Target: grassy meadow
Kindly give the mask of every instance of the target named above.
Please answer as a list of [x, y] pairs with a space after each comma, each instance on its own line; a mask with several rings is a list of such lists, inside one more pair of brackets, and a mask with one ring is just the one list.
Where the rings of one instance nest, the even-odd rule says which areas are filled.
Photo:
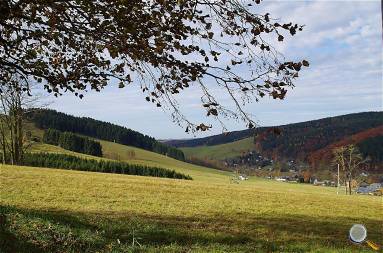
[[[56, 146], [39, 143], [33, 145], [32, 152], [47, 152], [68, 154], [90, 159], [110, 159], [151, 166], [158, 166], [193, 176], [193, 181], [52, 169], [0, 165], [0, 252], [188, 252], [372, 252], [364, 245], [353, 245], [347, 238], [349, 228], [355, 223], [363, 223], [368, 227], [368, 238], [376, 242], [382, 242], [382, 197], [336, 195], [335, 188], [319, 187], [308, 185], [282, 183], [255, 178], [236, 184], [230, 183], [231, 173], [185, 163], [153, 152], [101, 140], [104, 157], [100, 158], [68, 151]], [[241, 145], [217, 145], [198, 152], [210, 152], [219, 158], [240, 152], [236, 147], [250, 148], [251, 142], [243, 139]], [[37, 131], [30, 125], [33, 134], [42, 135], [42, 131]]]
[[223, 160], [227, 158], [233, 158], [239, 156], [244, 152], [250, 151], [254, 149], [254, 139], [251, 137], [224, 144], [208, 146], [203, 146], [191, 147], [179, 148], [184, 152], [187, 157], [195, 157], [201, 159], [207, 158], [213, 160]]
[[[346, 237], [352, 223], [364, 223], [369, 231], [368, 237], [376, 242], [382, 242], [382, 199], [378, 197], [336, 195], [335, 189], [306, 185], [281, 183], [253, 178], [239, 184], [229, 184], [229, 176], [217, 172], [216, 178], [207, 173], [205, 179], [202, 175], [191, 181], [49, 169], [9, 166], [0, 165], [1, 249], [5, 252], [370, 252], [366, 246], [351, 244]], [[191, 168], [189, 174], [198, 173], [197, 168]]]
[[[98, 159], [117, 160], [135, 164], [159, 167], [171, 169], [184, 174], [192, 176], [195, 179], [205, 181], [214, 180], [223, 181], [227, 181], [227, 178], [230, 173], [187, 163], [162, 155], [141, 149], [116, 143], [106, 141], [98, 140], [102, 144], [103, 154], [103, 158], [95, 157], [66, 150], [56, 146], [41, 143], [37, 143], [32, 146], [32, 151], [35, 152], [58, 153], [73, 155], [89, 159]], [[134, 156], [131, 155], [133, 151]]]

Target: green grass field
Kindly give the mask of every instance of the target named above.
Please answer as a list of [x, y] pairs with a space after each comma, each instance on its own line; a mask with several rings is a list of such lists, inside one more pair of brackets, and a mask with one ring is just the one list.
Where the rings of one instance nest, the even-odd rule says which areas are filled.
[[[369, 230], [369, 238], [377, 242], [382, 242], [382, 199], [378, 197], [336, 195], [334, 189], [307, 185], [280, 183], [253, 178], [240, 184], [230, 184], [228, 176], [217, 173], [217, 177], [206, 176], [190, 181], [60, 170], [9, 166], [0, 165], [1, 205], [1, 247], [4, 252], [364, 252], [370, 252], [366, 246], [352, 245], [347, 238], [347, 231], [353, 223], [364, 223]], [[141, 246], [131, 243], [134, 237]]]
[[225, 144], [216, 145], [210, 146], [202, 146], [182, 148], [180, 149], [185, 153], [186, 157], [195, 157], [200, 159], [204, 159], [206, 158], [212, 160], [223, 160], [227, 158], [231, 158], [239, 156], [244, 152], [252, 151], [254, 148], [253, 138], [252, 137], [248, 138]]

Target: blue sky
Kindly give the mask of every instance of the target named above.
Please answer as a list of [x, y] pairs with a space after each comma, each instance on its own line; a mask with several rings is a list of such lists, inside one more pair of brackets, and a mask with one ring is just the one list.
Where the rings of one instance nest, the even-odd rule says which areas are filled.
[[[381, 111], [383, 106], [382, 83], [382, 28], [380, 0], [372, 1], [296, 1], [292, 0], [278, 1], [265, 0], [262, 4], [258, 6], [255, 12], [262, 14], [269, 12], [275, 18], [281, 18], [281, 20], [306, 25], [304, 31], [283, 43], [277, 44], [277, 48], [290, 60], [308, 59], [311, 67], [303, 71], [293, 90], [289, 91], [287, 98], [281, 101], [266, 98], [259, 102], [246, 106], [247, 111], [253, 114], [259, 125], [264, 126], [284, 124], [356, 112], [369, 111]], [[81, 101], [72, 95], [65, 95], [57, 99], [51, 98], [52, 103], [50, 108], [78, 116], [85, 116], [122, 125], [160, 139], [179, 138], [193, 138], [193, 135], [186, 134], [183, 129], [172, 122], [169, 113], [163, 111], [146, 102], [138, 87], [133, 86], [123, 89], [119, 89], [112, 85], [100, 93], [90, 92]], [[200, 107], [198, 94], [191, 88], [182, 97], [182, 109], [188, 118], [198, 122], [206, 121], [205, 114]], [[206, 133], [198, 133], [196, 138], [223, 132], [221, 126], [215, 122], [213, 129]], [[224, 123], [229, 130], [239, 130], [244, 128], [243, 123], [228, 121]]]

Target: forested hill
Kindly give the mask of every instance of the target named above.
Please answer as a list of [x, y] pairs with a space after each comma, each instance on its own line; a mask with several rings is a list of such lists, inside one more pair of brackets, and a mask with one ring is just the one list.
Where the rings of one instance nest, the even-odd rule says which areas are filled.
[[[265, 148], [274, 148], [283, 144], [288, 149], [301, 144], [310, 138], [314, 142], [316, 142], [320, 146], [343, 138], [348, 135], [354, 134], [360, 131], [383, 125], [383, 112], [361, 112], [363, 113], [358, 113], [326, 118], [304, 122], [285, 125], [274, 127], [261, 127], [254, 130], [250, 129], [211, 136], [202, 138], [183, 140], [175, 140], [167, 141], [164, 143], [177, 147], [187, 147], [210, 146], [234, 142], [235, 141], [250, 137], [259, 136], [264, 137], [273, 131], [270, 130], [277, 129], [282, 133], [279, 135], [264, 139], [258, 138], [263, 143]], [[289, 150], [285, 153], [288, 154]]]
[[[306, 160], [311, 153], [326, 147], [331, 144], [349, 138], [361, 132], [371, 129], [375, 129], [375, 131], [368, 131], [374, 135], [365, 135], [363, 139], [383, 135], [382, 128], [379, 127], [383, 125], [383, 112], [367, 112], [363, 113], [350, 114], [336, 117], [326, 118], [319, 120], [305, 122], [296, 124], [292, 124], [278, 127], [280, 131], [280, 135], [271, 134], [266, 130], [261, 131], [256, 135], [255, 140], [257, 150], [264, 154], [274, 158], [285, 158]], [[356, 145], [358, 142], [354, 142]]]
[[132, 146], [155, 152], [161, 154], [163, 154], [176, 159], [184, 161], [185, 159], [183, 152], [180, 150], [171, 146], [161, 143], [151, 137], [130, 129], [110, 123], [101, 121], [86, 117], [77, 117], [53, 110], [41, 109], [37, 109], [31, 111], [27, 116], [28, 120], [34, 123], [38, 128], [45, 129], [54, 129], [66, 132], [70, 132], [88, 136], [103, 140], [115, 142], [120, 144]]

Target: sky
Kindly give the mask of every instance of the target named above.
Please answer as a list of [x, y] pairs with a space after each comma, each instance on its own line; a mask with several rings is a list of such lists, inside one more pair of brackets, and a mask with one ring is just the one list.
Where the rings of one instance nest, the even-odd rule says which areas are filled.
[[[380, 0], [346, 1], [300, 1], [288, 0], [280, 1], [264, 0], [262, 4], [257, 6], [254, 12], [261, 14], [270, 13], [273, 18], [279, 18], [283, 21], [291, 22], [305, 25], [304, 30], [291, 38], [286, 38], [285, 43], [276, 44], [278, 50], [284, 54], [287, 59], [295, 60], [308, 59], [311, 67], [303, 70], [295, 84], [295, 88], [289, 91], [286, 99], [281, 101], [265, 98], [259, 102], [246, 106], [246, 110], [253, 115], [259, 126], [279, 125], [357, 112], [372, 111], [382, 111], [383, 105], [383, 87], [382, 64], [383, 55], [381, 6]], [[118, 90], [113, 84], [100, 93], [90, 91], [81, 101], [72, 94], [67, 94], [58, 98], [48, 98], [52, 102], [50, 108], [73, 115], [90, 117], [124, 126], [159, 139], [170, 139], [195, 138], [222, 133], [222, 128], [217, 122], [213, 123], [213, 128], [207, 132], [194, 135], [185, 133], [184, 129], [172, 122], [169, 112], [163, 111], [146, 102], [144, 96], [137, 86], [133, 86]], [[200, 98], [191, 88], [182, 95], [182, 110], [188, 118], [197, 122], [202, 122], [206, 120], [205, 113], [201, 111]], [[225, 125], [229, 131], [245, 129], [245, 125], [240, 122], [226, 120]]]

